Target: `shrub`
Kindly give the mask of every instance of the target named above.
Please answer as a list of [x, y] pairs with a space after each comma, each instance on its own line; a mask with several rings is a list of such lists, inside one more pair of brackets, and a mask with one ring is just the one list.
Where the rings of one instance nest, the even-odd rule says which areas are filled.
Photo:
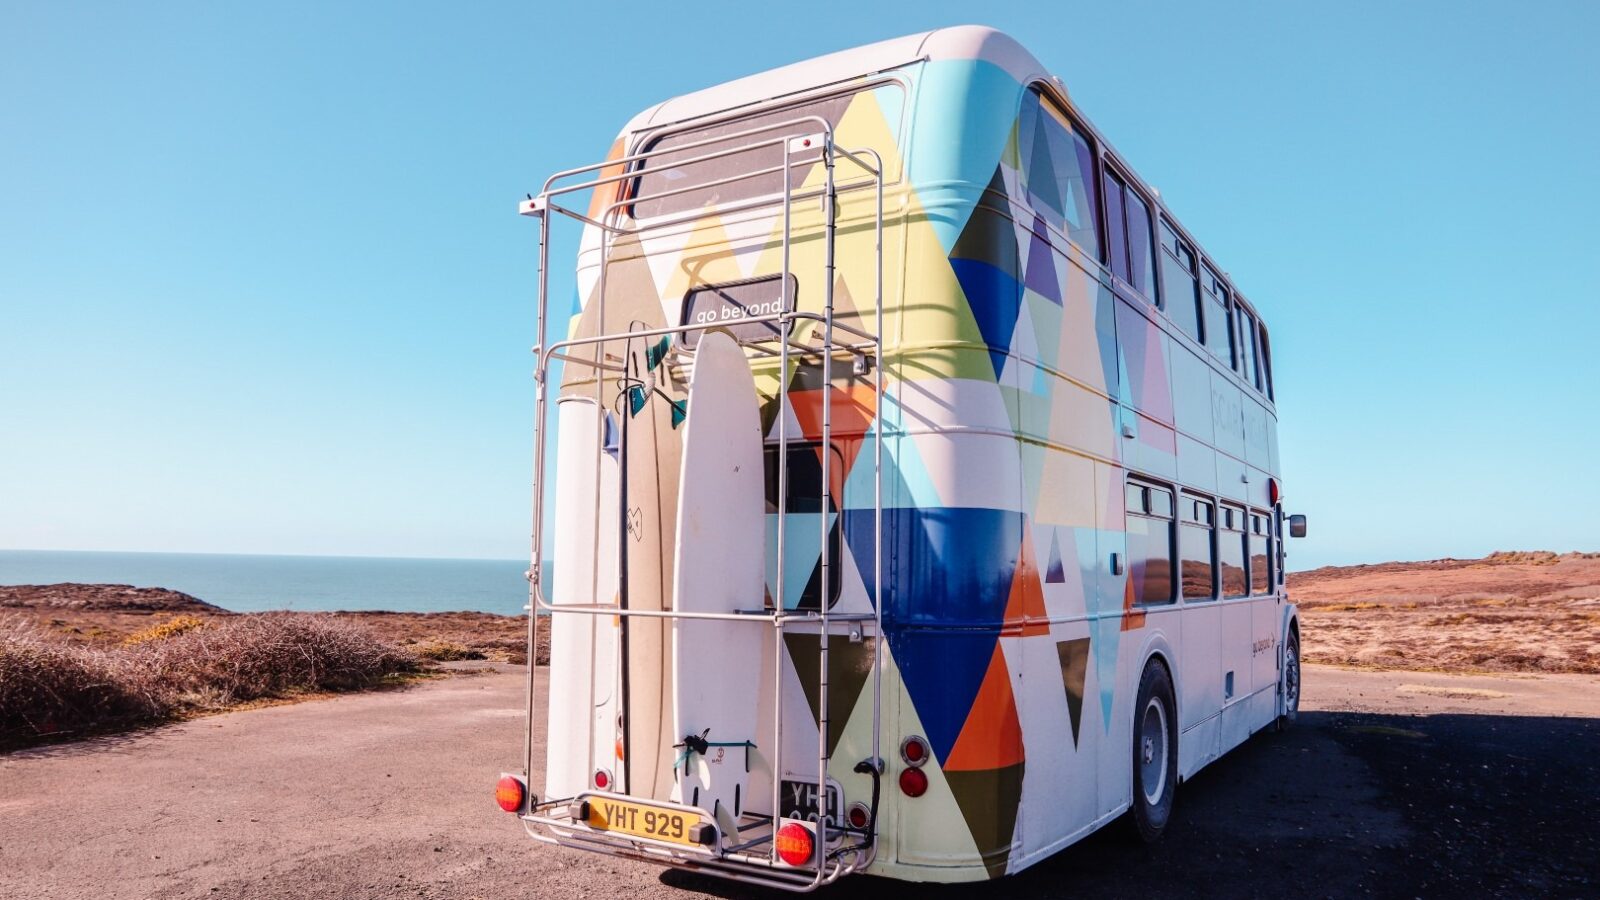
[[240, 616], [157, 643], [142, 645], [148, 655], [146, 664], [159, 681], [185, 696], [209, 698], [202, 705], [213, 706], [295, 691], [352, 689], [367, 686], [389, 675], [416, 670], [416, 657], [375, 640], [364, 628], [327, 614], [282, 613]]
[[0, 734], [15, 732], [46, 734], [154, 717], [167, 709], [159, 694], [149, 691], [121, 654], [67, 643], [41, 633], [32, 623], [16, 618], [0, 619]]
[[133, 645], [170, 638], [206, 627], [206, 621], [198, 617], [190, 615], [179, 615], [163, 623], [151, 626], [130, 635], [122, 641], [123, 645]]
[[433, 640], [416, 644], [408, 649], [419, 657], [435, 661], [483, 660], [487, 658], [483, 652], [460, 643], [446, 640]]
[[379, 642], [363, 628], [330, 615], [269, 613], [234, 617], [200, 626], [166, 624], [147, 631], [167, 629], [159, 639], [151, 637], [109, 650], [65, 642], [20, 619], [0, 619], [0, 741], [13, 734], [34, 735], [129, 724], [191, 710], [218, 708], [262, 697], [300, 691], [345, 690], [370, 686], [391, 675], [417, 670], [417, 657]]

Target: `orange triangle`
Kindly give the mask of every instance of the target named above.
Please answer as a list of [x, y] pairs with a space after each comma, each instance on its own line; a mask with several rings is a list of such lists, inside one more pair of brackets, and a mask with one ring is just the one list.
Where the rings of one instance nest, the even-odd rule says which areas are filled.
[[1001, 633], [1002, 636], [1028, 636], [1048, 634], [1050, 630], [1039, 575], [1032, 548], [1031, 529], [1025, 522], [1018, 560], [1015, 568]]
[[[846, 391], [833, 386], [827, 389], [832, 393], [832, 439], [842, 458], [842, 464], [830, 468], [830, 492], [837, 504], [842, 502], [842, 487], [856, 457], [866, 442], [864, 438], [876, 415], [876, 395], [871, 384], [850, 384]], [[820, 389], [789, 391], [788, 398], [805, 439], [819, 443], [815, 450], [820, 466], [822, 453], [821, 440], [824, 391]]]
[[955, 744], [943, 766], [946, 771], [973, 771], [994, 769], [1015, 765], [1024, 761], [1022, 734], [1009, 674], [1002, 651], [997, 644], [983, 682]]
[[[621, 196], [620, 192], [625, 181], [615, 181], [593, 189], [588, 214], [589, 218], [598, 220], [612, 203]], [[606, 161], [622, 158], [625, 153], [625, 141], [621, 138], [617, 138], [606, 157]], [[609, 178], [623, 174], [624, 168], [622, 164], [604, 166], [594, 178]]]

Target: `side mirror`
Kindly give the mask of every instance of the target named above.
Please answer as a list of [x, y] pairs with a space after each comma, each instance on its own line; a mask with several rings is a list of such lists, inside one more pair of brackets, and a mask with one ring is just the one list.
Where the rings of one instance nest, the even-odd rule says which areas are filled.
[[1302, 514], [1296, 514], [1289, 517], [1289, 533], [1291, 537], [1298, 538], [1302, 538], [1306, 536], [1307, 532], [1307, 517]]

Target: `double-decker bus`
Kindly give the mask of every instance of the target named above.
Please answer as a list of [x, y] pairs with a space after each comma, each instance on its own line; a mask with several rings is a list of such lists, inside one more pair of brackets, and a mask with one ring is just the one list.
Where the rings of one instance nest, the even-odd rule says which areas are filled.
[[[964, 26], [899, 38], [788, 66], [659, 103], [628, 122], [603, 161], [558, 173], [520, 207], [540, 228], [536, 422], [558, 424], [553, 460], [536, 436], [530, 661], [544, 627], [552, 631], [548, 691], [530, 674], [526, 768], [502, 777], [496, 797], [538, 840], [802, 891], [860, 872], [918, 881], [971, 881], [1015, 873], [1124, 815], [1146, 840], [1163, 833], [1179, 783], [1262, 728], [1295, 718], [1300, 684], [1298, 616], [1285, 594], [1283, 537], [1305, 523], [1283, 513], [1271, 344], [1260, 314], [1031, 54], [996, 30]], [[582, 229], [575, 273], [580, 309], [568, 322], [554, 319], [549, 284], [552, 229]], [[750, 399], [738, 449], [694, 438], [721, 417], [714, 396]], [[694, 467], [733, 449], [764, 460], [759, 479], [730, 466], [719, 502]], [[736, 371], [739, 385], [716, 394], [711, 371]], [[702, 547], [707, 521], [727, 547]], [[539, 551], [553, 529], [553, 564]]]

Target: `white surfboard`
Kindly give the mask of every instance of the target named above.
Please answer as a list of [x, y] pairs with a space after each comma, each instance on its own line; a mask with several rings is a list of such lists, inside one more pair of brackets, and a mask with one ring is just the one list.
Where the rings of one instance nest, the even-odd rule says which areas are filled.
[[[566, 398], [557, 403], [559, 477], [556, 487], [554, 553], [562, 563], [547, 597], [554, 605], [614, 603], [618, 587], [618, 528], [603, 517], [615, 518], [618, 505], [618, 467], [616, 459], [602, 449], [603, 412], [591, 399]], [[618, 695], [615, 686], [617, 626], [611, 616], [553, 615], [546, 620], [551, 631], [550, 721], [608, 736], [615, 733]], [[571, 797], [588, 788], [595, 770], [616, 771], [614, 741], [554, 740], [547, 742], [546, 793], [548, 797]]]
[[[674, 605], [681, 612], [726, 613], [763, 608], [766, 548], [763, 449], [758, 397], [749, 363], [736, 341], [721, 332], [704, 335], [696, 353], [688, 397], [678, 502]], [[702, 752], [681, 753], [673, 799], [710, 811], [726, 830], [749, 802], [746, 741], [757, 742], [759, 687], [764, 631], [756, 622], [676, 619], [673, 624], [674, 718], [676, 738], [703, 737], [711, 745]]]

